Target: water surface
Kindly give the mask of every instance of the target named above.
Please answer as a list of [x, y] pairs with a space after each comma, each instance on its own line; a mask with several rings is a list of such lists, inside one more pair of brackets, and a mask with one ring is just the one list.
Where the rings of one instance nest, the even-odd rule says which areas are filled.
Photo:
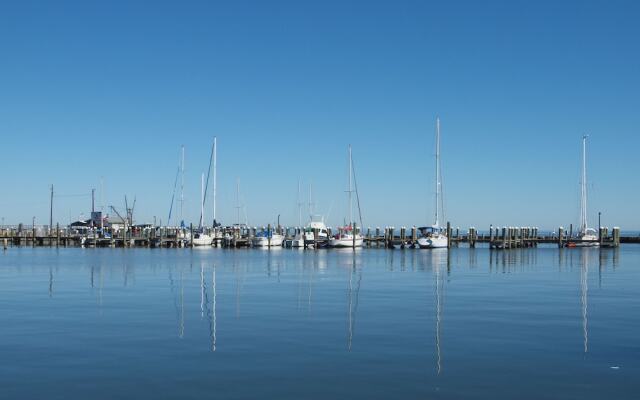
[[503, 251], [457, 248], [448, 251], [367, 249], [339, 251], [184, 249], [87, 249], [11, 248], [0, 256], [0, 398], [84, 398], [232, 398], [325, 399], [329, 398], [538, 399], [633, 399], [640, 391], [640, 246], [629, 245], [616, 249], [558, 249], [554, 247]]

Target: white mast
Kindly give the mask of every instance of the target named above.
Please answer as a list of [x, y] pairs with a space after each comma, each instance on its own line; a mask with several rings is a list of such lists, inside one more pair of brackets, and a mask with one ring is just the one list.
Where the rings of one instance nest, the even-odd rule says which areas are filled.
[[352, 205], [352, 151], [351, 146], [350, 144], [348, 148], [349, 150], [349, 177], [348, 181], [349, 187], [348, 191], [349, 201], [349, 223], [350, 225], [353, 223], [352, 212], [353, 214]]
[[302, 225], [302, 207], [303, 203], [301, 201], [301, 181], [299, 178], [298, 183], [298, 199], [297, 206], [298, 204], [299, 223], [299, 227], [303, 226]]
[[213, 150], [213, 216], [214, 224], [216, 221], [216, 205], [217, 183], [217, 137], [214, 137]]
[[434, 227], [439, 228], [439, 214], [441, 190], [440, 171], [440, 121], [438, 116], [436, 122], [436, 158], [435, 156], [436, 164], [436, 190], [435, 213], [435, 218]]
[[240, 180], [238, 177], [236, 180], [236, 199], [237, 219], [237, 224], [240, 225], [240, 208], [241, 210], [240, 201]]
[[201, 176], [201, 210], [199, 226], [201, 228], [203, 227], [204, 211], [204, 173], [202, 173]]
[[181, 184], [180, 205], [180, 220], [181, 220], [180, 224], [182, 225], [184, 221], [183, 209], [184, 201], [184, 172], [185, 156], [185, 152], [184, 145], [182, 145], [181, 148], [181, 161], [180, 165], [181, 175]]
[[585, 234], [588, 227], [587, 220], [587, 198], [586, 163], [586, 143], [587, 135], [584, 135], [582, 142], [582, 167], [581, 190], [581, 199], [580, 222], [580, 233]]

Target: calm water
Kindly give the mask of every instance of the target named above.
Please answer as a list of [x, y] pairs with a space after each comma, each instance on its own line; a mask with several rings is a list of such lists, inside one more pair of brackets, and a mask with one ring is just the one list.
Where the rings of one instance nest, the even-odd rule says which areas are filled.
[[536, 399], [631, 399], [640, 397], [640, 246], [628, 245], [615, 250], [545, 248], [497, 252], [486, 249], [453, 248], [450, 252], [374, 249], [357, 251], [227, 250], [70, 249], [12, 248], [0, 256], [0, 397], [61, 399], [225, 398], [325, 399], [329, 398]]

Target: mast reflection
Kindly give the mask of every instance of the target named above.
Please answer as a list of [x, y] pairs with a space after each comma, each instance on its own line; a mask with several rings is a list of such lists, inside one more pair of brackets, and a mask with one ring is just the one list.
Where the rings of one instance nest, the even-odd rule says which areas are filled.
[[442, 265], [446, 263], [447, 271], [451, 270], [450, 269], [449, 252], [445, 249], [434, 249], [430, 251], [431, 253], [431, 259], [434, 272], [435, 285], [436, 324], [435, 328], [436, 350], [436, 365], [437, 375], [440, 375], [442, 371], [442, 354], [441, 345], [442, 319], [444, 308], [444, 276], [441, 272]]
[[589, 252], [592, 250], [584, 248], [582, 252], [581, 273], [581, 294], [580, 298], [581, 304], [582, 323], [583, 333], [583, 350], [585, 354], [588, 353], [588, 282]]
[[[356, 255], [354, 251], [352, 256], [349, 274], [348, 297], [348, 330], [347, 343], [348, 351], [350, 352], [352, 348], [356, 319], [357, 311], [359, 300], [359, 293], [362, 275], [361, 269], [358, 269], [356, 265]], [[355, 281], [355, 288], [354, 285], [354, 277]]]

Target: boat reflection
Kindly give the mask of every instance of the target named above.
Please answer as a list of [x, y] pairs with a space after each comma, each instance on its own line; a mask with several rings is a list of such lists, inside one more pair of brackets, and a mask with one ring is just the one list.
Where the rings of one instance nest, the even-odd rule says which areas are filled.
[[590, 257], [590, 253], [596, 249], [585, 247], [581, 249], [580, 260], [581, 266], [580, 285], [581, 289], [580, 294], [581, 311], [582, 319], [583, 341], [583, 350], [585, 354], [588, 353], [588, 277]]
[[169, 271], [169, 275], [170, 287], [173, 299], [174, 306], [176, 314], [176, 319], [178, 327], [178, 337], [182, 339], [184, 336], [185, 327], [184, 320], [184, 282], [183, 271], [180, 267], [179, 275], [180, 279], [179, 284], [179, 288], [176, 288], [176, 284], [171, 270]]
[[209, 332], [210, 348], [212, 352], [216, 352], [217, 338], [216, 311], [217, 306], [216, 301], [217, 294], [216, 293], [216, 268], [215, 263], [212, 268], [212, 278], [211, 283], [212, 297], [209, 301], [209, 295], [204, 276], [205, 276], [204, 270], [205, 272], [204, 264], [201, 264], [201, 319], [206, 315], [208, 323]]
[[351, 351], [353, 342], [355, 327], [359, 298], [359, 293], [361, 284], [362, 274], [361, 268], [358, 268], [356, 262], [356, 254], [354, 251], [351, 258], [351, 265], [349, 269], [349, 281], [347, 293], [348, 295], [348, 324], [347, 347], [349, 352]]
[[443, 361], [441, 344], [442, 324], [442, 320], [444, 309], [444, 275], [441, 270], [446, 267], [448, 272], [450, 269], [450, 252], [446, 249], [433, 249], [429, 251], [430, 255], [430, 259], [433, 270], [434, 281], [436, 321], [435, 327], [436, 367], [437, 376], [441, 374], [442, 370]]

